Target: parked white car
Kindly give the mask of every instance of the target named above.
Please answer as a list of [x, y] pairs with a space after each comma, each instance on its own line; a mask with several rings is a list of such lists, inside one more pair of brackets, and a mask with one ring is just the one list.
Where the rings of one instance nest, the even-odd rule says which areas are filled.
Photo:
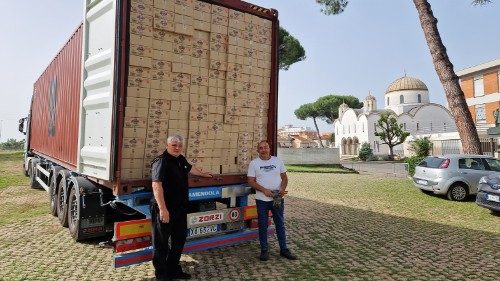
[[489, 156], [479, 155], [455, 154], [456, 155], [433, 156], [428, 156], [420, 163], [417, 166], [413, 177], [414, 185], [422, 190], [423, 192], [447, 195], [448, 200], [465, 201], [470, 194], [477, 194], [477, 188], [479, 181], [482, 177], [493, 173], [500, 172], [500, 160]]

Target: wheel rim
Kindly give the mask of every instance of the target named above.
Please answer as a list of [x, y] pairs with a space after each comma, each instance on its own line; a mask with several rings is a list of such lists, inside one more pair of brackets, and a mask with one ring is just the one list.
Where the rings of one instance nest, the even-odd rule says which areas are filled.
[[452, 191], [453, 198], [455, 198], [455, 200], [463, 200], [466, 196], [466, 191], [464, 187], [460, 186], [456, 186]]
[[71, 224], [74, 226], [75, 225], [78, 218], [77, 200], [76, 195], [73, 195], [71, 198], [71, 203], [70, 201], [71, 206], [70, 211], [71, 220]]

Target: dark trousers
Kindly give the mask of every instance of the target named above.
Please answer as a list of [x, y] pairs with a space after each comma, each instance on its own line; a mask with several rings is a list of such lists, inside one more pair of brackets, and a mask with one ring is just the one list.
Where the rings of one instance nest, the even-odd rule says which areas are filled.
[[187, 228], [186, 214], [176, 214], [170, 213], [170, 223], [162, 223], [160, 220], [158, 205], [154, 203], [150, 207], [151, 211], [152, 231], [153, 257], [153, 265], [155, 269], [155, 274], [156, 278], [166, 278], [170, 277], [183, 271], [179, 263], [182, 251], [186, 240]]
[[284, 224], [284, 202], [279, 209], [273, 206], [273, 201], [268, 201], [256, 200], [257, 215], [258, 213], [259, 239], [262, 252], [263, 251], [268, 251], [268, 237], [267, 233], [268, 227], [268, 212], [271, 211], [279, 244], [280, 250], [281, 251], [287, 250], [286, 236], [286, 232]]

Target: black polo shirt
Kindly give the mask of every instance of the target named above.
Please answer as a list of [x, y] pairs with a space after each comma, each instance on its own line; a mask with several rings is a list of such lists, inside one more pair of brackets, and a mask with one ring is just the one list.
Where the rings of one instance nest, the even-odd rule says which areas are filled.
[[[170, 214], [174, 216], [179, 215], [186, 215], [188, 208], [188, 174], [192, 167], [192, 165], [187, 162], [186, 158], [182, 155], [175, 157], [171, 155], [165, 150], [164, 153], [153, 160], [151, 170], [152, 181], [161, 181], [162, 183], [164, 197], [167, 208]], [[152, 202], [156, 203], [154, 196], [153, 195]]]

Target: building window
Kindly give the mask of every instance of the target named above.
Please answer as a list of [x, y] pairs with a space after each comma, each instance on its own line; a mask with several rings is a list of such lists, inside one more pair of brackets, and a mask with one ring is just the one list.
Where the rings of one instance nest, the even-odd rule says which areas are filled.
[[389, 105], [389, 97], [387, 97], [387, 105]]
[[432, 133], [433, 127], [433, 125], [431, 121], [430, 125], [430, 129]]
[[407, 122], [403, 123], [403, 128], [406, 132], [406, 123]]
[[474, 77], [474, 95], [475, 97], [484, 96], [484, 90], [483, 77], [482, 75], [480, 76]]
[[446, 123], [443, 124], [444, 131], [448, 130], [447, 129]]
[[418, 94], [417, 97], [418, 103], [421, 103], [421, 94]]
[[487, 121], [486, 120], [485, 108], [484, 104], [480, 105], [476, 105], [475, 107], [476, 113], [476, 123], [483, 122]]
[[404, 96], [402, 95], [400, 95], [400, 104], [403, 104], [404, 102]]
[[365, 130], [364, 123], [362, 123], [362, 132], [366, 131]]
[[417, 121], [416, 126], [416, 130], [419, 131], [419, 123]]

